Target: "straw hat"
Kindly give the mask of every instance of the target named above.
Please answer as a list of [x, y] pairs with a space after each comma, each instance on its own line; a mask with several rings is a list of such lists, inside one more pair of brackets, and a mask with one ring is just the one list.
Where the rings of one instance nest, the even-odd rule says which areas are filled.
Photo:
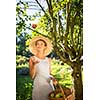
[[47, 38], [42, 36], [37, 36], [35, 37], [34, 37], [31, 41], [29, 45], [29, 49], [32, 54], [36, 55], [37, 51], [36, 46], [35, 44], [37, 40], [44, 40], [46, 42], [47, 46], [44, 52], [44, 56], [46, 56], [50, 53], [52, 49], [52, 45], [51, 41]]

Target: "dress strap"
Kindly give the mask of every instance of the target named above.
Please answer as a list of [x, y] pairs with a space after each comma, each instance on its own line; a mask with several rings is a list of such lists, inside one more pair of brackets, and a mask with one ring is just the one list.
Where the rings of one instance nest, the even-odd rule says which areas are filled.
[[44, 60], [49, 59], [46, 57], [43, 59], [39, 58], [36, 56], [34, 56], [35, 58], [41, 61]]

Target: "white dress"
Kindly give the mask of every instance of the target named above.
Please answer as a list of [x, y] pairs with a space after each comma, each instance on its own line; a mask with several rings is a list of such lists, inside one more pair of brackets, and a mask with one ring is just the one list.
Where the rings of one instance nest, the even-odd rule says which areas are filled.
[[32, 96], [32, 100], [50, 100], [48, 99], [48, 95], [52, 90], [53, 92], [53, 88], [51, 84], [50, 83], [50, 79], [49, 81], [50, 77], [49, 70], [49, 64], [48, 59], [46, 56], [45, 59], [42, 59], [44, 60], [37, 58], [36, 56], [34, 57], [40, 61], [37, 65], [36, 63], [36, 75], [34, 79], [33, 87]]

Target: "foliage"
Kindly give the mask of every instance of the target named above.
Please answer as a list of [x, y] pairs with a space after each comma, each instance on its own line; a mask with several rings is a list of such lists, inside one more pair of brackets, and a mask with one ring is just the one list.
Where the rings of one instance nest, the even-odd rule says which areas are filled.
[[16, 82], [17, 80], [16, 85], [16, 100], [32, 100], [32, 87], [33, 89], [32, 85], [32, 81], [29, 76], [30, 75], [26, 76], [18, 75], [17, 76]]
[[19, 65], [26, 64], [28, 60], [28, 58], [24, 56], [18, 55], [16, 57], [16, 61], [17, 67]]
[[58, 80], [59, 84], [63, 86], [64, 87], [69, 87], [69, 88], [73, 87], [73, 79], [71, 75], [72, 73], [72, 69], [70, 68], [71, 67], [66, 64], [61, 62], [60, 60], [52, 59], [51, 70], [52, 68], [52, 75]]
[[[19, 35], [25, 31], [26, 31], [27, 24], [25, 23], [31, 19], [31, 16], [28, 16], [26, 11], [28, 7], [29, 7], [27, 1], [26, 3], [20, 0], [20, 1], [17, 2], [16, 7], [16, 31], [17, 35]], [[29, 26], [30, 26], [30, 25], [29, 24]]]

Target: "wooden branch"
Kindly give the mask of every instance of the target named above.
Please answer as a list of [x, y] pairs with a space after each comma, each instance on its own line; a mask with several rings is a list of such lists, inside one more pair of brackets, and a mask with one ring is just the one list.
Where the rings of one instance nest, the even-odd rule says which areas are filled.
[[[71, 30], [71, 43], [73, 48], [75, 52], [77, 52], [76, 49], [78, 47], [78, 43], [76, 47], [75, 43], [74, 38], [73, 39], [74, 27], [76, 18], [80, 13], [80, 3], [81, 3], [80, 1], [76, 8], [76, 11], [73, 18], [72, 19], [72, 23], [70, 24]], [[79, 37], [77, 37], [78, 39], [79, 42]], [[80, 24], [80, 23], [79, 22], [79, 24]]]
[[78, 38], [77, 42], [76, 47], [78, 50], [79, 39], [81, 31], [81, 26], [79, 29], [78, 37], [76, 38]]
[[83, 47], [81, 47], [78, 51], [78, 55], [76, 59], [76, 60], [80, 60], [80, 59], [83, 55]]
[[60, 23], [61, 25], [60, 20], [59, 11], [58, 13], [58, 32], [59, 36], [61, 36], [60, 31]]
[[80, 60], [80, 64], [82, 67], [83, 63], [83, 60], [84, 59]]
[[[64, 38], [64, 40], [66, 40], [64, 44], [66, 48], [68, 45], [68, 40], [67, 39], [69, 32], [70, 19], [70, 16], [72, 5], [70, 2], [66, 4], [66, 30]], [[70, 45], [70, 44], [69, 43], [69, 45]]]
[[32, 31], [37, 33], [38, 34], [48, 38], [51, 39], [50, 37], [41, 33], [37, 31], [32, 29], [33, 28], [27, 27], [26, 26], [27, 29], [32, 30]]
[[[80, 35], [80, 39], [78, 38], [79, 39], [78, 42], [77, 46], [78, 54], [78, 59], [80, 59], [83, 54], [83, 43], [82, 45], [83, 41], [83, 38], [82, 33], [83, 33], [81, 29], [81, 22], [79, 26], [80, 26], [80, 27], [78, 35], [79, 34]], [[79, 49], [78, 47], [79, 45]]]
[[[61, 21], [61, 17], [58, 12], [58, 29], [59, 37], [63, 37], [64, 35], [64, 31], [63, 26]], [[60, 29], [61, 29], [61, 30], [60, 31]], [[63, 38], [63, 40], [64, 40], [64, 39]]]
[[64, 46], [66, 53], [68, 53], [70, 56], [70, 60], [72, 60], [73, 53], [71, 49], [71, 48], [68, 47], [68, 45], [66, 46]]
[[42, 10], [45, 14], [47, 18], [49, 18], [48, 14], [47, 14], [41, 5], [38, 0], [35, 0]]
[[71, 29], [71, 42], [74, 47], [74, 42], [73, 35], [75, 22], [76, 17], [78, 14], [78, 13], [77, 11], [74, 15], [73, 19], [72, 17]]
[[49, 9], [50, 5], [48, 0], [46, 0], [46, 1]]
[[46, 0], [48, 6], [49, 12], [50, 15], [52, 20], [53, 20], [53, 12], [51, 0], [47, 1], [49, 0]]
[[69, 1], [66, 5], [66, 33], [65, 35], [66, 39], [69, 33], [69, 25], [70, 19], [70, 15], [72, 4], [71, 5]]
[[62, 52], [58, 51], [59, 50], [56, 45], [55, 47], [54, 45], [54, 49], [57, 54], [63, 62], [68, 64], [69, 66], [73, 66], [73, 63], [69, 60], [71, 59], [67, 59], [63, 56]]
[[74, 45], [75, 47], [74, 42], [73, 35], [75, 22], [76, 18], [80, 13], [79, 10], [80, 12], [80, 6], [81, 0], [80, 0], [78, 6], [76, 7], [76, 11], [73, 18], [72, 17], [71, 29], [71, 41], [74, 48], [75, 48]]
[[49, 0], [46, 0], [49, 10], [49, 13], [51, 17], [53, 25], [52, 29], [53, 29], [52, 35], [54, 39], [54, 43], [56, 43], [57, 42], [56, 37], [56, 32], [57, 34], [56, 27], [56, 20], [53, 16], [53, 12], [51, 0], [47, 1]]

